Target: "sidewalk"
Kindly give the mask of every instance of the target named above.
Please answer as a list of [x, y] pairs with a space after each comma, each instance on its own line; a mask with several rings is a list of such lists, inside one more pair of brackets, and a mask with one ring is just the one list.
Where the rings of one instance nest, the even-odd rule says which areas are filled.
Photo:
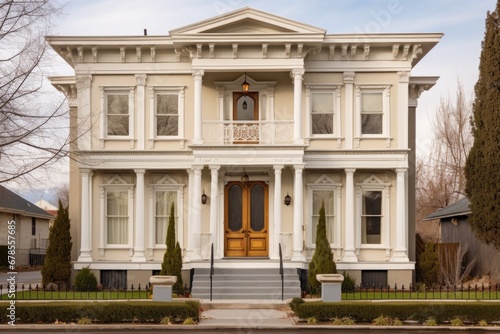
[[295, 322], [291, 316], [288, 305], [288, 301], [248, 300], [231, 300], [215, 301], [201, 300], [201, 307], [203, 310], [200, 316], [199, 326], [207, 326], [226, 327], [228, 326], [242, 328], [285, 328], [295, 325]]

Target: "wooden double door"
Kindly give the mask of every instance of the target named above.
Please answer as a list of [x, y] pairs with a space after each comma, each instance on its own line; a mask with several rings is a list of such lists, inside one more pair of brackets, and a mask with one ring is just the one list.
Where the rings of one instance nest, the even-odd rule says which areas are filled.
[[265, 182], [259, 181], [252, 181], [245, 184], [237, 181], [232, 181], [227, 184], [225, 188], [225, 217], [224, 222], [225, 226], [224, 257], [265, 257], [269, 256], [268, 247], [268, 186]]

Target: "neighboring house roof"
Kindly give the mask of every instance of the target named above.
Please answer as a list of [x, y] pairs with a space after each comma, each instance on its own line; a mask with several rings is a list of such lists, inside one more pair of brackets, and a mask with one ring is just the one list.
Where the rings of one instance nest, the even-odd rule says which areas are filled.
[[47, 219], [53, 219], [53, 216], [49, 214], [44, 210], [4, 187], [0, 185], [0, 212], [7, 212], [15, 214], [19, 214], [24, 216], [40, 218]]
[[48, 212], [53, 211], [57, 211], [58, 209], [57, 207], [48, 202], [43, 199], [41, 199], [36, 202], [35, 201], [35, 206], [36, 205], [41, 208]]
[[465, 215], [467, 215], [471, 212], [469, 206], [470, 202], [466, 196], [452, 204], [440, 209], [423, 219], [424, 222], [429, 220], [447, 218]]

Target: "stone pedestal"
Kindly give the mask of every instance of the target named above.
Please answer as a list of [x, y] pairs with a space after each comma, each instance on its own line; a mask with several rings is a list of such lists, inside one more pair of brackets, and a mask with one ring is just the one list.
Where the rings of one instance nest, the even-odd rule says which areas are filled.
[[170, 276], [156, 275], [150, 277], [150, 283], [153, 287], [153, 301], [168, 301], [168, 302], [172, 301], [172, 287], [177, 281], [177, 276]]
[[339, 274], [317, 274], [316, 278], [322, 285], [322, 302], [337, 302], [341, 301], [341, 286], [344, 279], [343, 275]]

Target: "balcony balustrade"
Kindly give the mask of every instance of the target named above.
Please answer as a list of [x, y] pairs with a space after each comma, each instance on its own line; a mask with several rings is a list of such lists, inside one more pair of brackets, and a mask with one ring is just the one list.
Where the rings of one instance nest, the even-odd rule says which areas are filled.
[[265, 145], [285, 145], [293, 143], [293, 121], [269, 121], [207, 121], [203, 122], [203, 136], [204, 144], [213, 145], [233, 145], [242, 144]]

